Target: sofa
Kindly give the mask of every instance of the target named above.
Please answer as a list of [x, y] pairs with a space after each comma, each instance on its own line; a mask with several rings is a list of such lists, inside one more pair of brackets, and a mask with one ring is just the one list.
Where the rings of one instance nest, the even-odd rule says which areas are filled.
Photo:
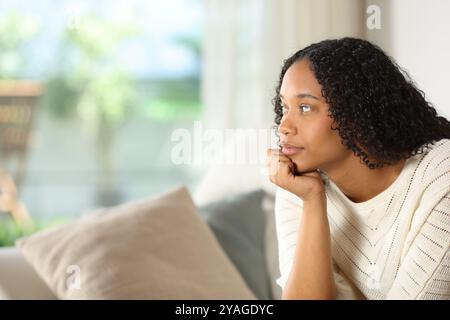
[[[204, 219], [205, 223], [219, 242], [225, 253], [256, 299], [281, 299], [281, 289], [275, 281], [280, 275], [278, 267], [278, 251], [273, 210], [274, 206], [276, 188], [268, 179], [262, 163], [257, 164], [215, 164], [208, 167], [199, 185], [193, 190], [185, 188]], [[60, 299], [59, 290], [48, 285], [49, 280], [43, 277], [42, 270], [37, 270], [29, 258], [25, 258], [22, 251], [17, 247], [0, 248], [0, 299]], [[242, 247], [237, 232], [236, 224], [240, 227], [240, 232], [244, 237], [252, 232], [256, 234], [255, 225], [263, 226], [263, 237], [252, 237], [253, 242], [245, 247], [242, 239]], [[227, 219], [230, 214], [234, 215], [232, 223], [229, 228], [222, 228], [217, 219]], [[252, 217], [238, 210], [246, 211], [249, 206], [262, 211]], [[100, 216], [91, 219], [100, 219], [104, 212], [96, 212], [93, 216]], [[263, 248], [258, 257], [255, 248]], [[192, 295], [193, 299], [202, 299], [200, 295]], [[239, 219], [246, 217], [247, 221], [242, 223]], [[238, 251], [246, 247], [247, 253]], [[234, 243], [226, 248], [230, 240]], [[261, 148], [260, 152], [265, 152], [265, 148]], [[39, 255], [46, 254], [43, 250]], [[230, 143], [224, 152], [230, 148]], [[226, 213], [229, 208], [232, 213]], [[120, 300], [124, 296], [117, 296]], [[257, 257], [260, 261], [255, 263]], [[262, 264], [261, 259], [266, 260]], [[141, 298], [135, 296], [129, 298]], [[32, 256], [33, 252], [27, 255]]]

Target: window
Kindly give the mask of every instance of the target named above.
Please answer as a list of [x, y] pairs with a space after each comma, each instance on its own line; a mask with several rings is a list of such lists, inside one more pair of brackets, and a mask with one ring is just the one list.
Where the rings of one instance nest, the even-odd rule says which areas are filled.
[[[188, 127], [203, 113], [200, 98], [201, 39], [203, 15], [202, 1], [198, 0], [61, 1], [43, 0], [36, 1], [17, 0], [0, 2], [0, 48], [3, 53], [0, 59], [0, 78], [4, 89], [7, 81], [15, 80], [16, 87], [25, 80], [43, 90], [37, 95], [31, 131], [27, 140], [24, 167], [17, 166], [20, 157], [15, 154], [0, 163], [0, 168], [16, 178], [16, 167], [23, 176], [23, 182], [19, 187], [19, 195], [34, 219], [49, 220], [74, 217], [94, 207], [112, 205], [148, 196], [180, 183], [193, 187], [201, 177], [191, 166], [176, 166], [171, 163], [171, 132], [177, 127]], [[14, 96], [11, 101], [17, 102], [19, 98]]]

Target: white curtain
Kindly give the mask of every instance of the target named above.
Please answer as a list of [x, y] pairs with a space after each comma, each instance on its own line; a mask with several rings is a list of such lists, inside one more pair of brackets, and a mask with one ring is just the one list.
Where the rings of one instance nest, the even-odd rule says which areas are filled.
[[308, 44], [328, 38], [347, 36], [365, 37], [366, 5], [364, 1], [352, 0], [204, 0], [206, 20], [203, 48], [202, 95], [205, 110], [203, 120], [204, 126], [217, 129], [230, 128], [267, 128], [271, 126], [274, 118], [273, 107], [271, 103], [280, 70], [284, 59]]

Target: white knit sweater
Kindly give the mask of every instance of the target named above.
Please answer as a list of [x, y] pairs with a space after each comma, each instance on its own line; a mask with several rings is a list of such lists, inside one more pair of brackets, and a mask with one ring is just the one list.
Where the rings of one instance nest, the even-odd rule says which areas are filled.
[[[409, 158], [398, 178], [384, 191], [366, 202], [355, 203], [348, 199], [334, 183], [323, 174], [327, 199], [327, 211], [330, 225], [334, 274], [339, 299], [450, 299], [450, 139], [443, 139], [436, 142], [422, 153]], [[293, 264], [298, 229], [302, 212], [302, 200], [295, 195], [278, 187], [275, 205], [275, 215], [281, 277], [276, 280], [283, 289]]]

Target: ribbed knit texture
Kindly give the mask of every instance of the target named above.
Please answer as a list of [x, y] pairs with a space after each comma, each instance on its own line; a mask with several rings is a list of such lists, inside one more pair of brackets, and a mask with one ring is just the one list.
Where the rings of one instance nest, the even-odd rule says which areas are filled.
[[[350, 201], [333, 182], [324, 175], [327, 200], [327, 211], [331, 234], [333, 263], [339, 299], [450, 299], [450, 139], [443, 139], [436, 142], [422, 153], [409, 158], [398, 178], [384, 191], [368, 201], [357, 203]], [[275, 215], [281, 277], [276, 281], [283, 289], [292, 267], [297, 238], [297, 232], [302, 212], [302, 199], [282, 188], [278, 188], [276, 196]]]

